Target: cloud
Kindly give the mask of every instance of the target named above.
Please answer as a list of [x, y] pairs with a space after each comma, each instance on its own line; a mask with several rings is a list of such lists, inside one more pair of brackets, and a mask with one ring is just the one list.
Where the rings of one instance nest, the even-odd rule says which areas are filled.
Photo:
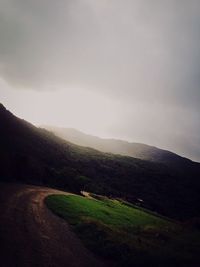
[[[198, 136], [200, 129], [197, 117], [199, 113], [200, 91], [200, 55], [199, 51], [200, 35], [200, 4], [198, 0], [154, 0], [150, 1], [144, 0], [109, 0], [94, 1], [90, 0], [0, 0], [0, 77], [14, 88], [39, 91], [48, 90], [55, 90], [61, 87], [70, 88], [78, 87], [102, 94], [114, 101], [121, 101], [121, 120], [127, 124], [125, 135], [129, 137], [133, 135], [134, 129], [129, 122], [135, 120], [136, 106], [143, 110], [137, 128], [143, 129], [152, 136], [151, 143], [160, 132], [164, 139], [161, 143], [166, 146], [168, 138], [172, 142], [173, 134], [172, 129], [179, 133], [177, 140], [184, 133], [184, 142], [188, 143], [192, 137], [199, 149], [200, 143]], [[166, 133], [162, 133], [163, 125], [163, 121], [167, 124]], [[151, 120], [154, 131], [146, 129]], [[119, 122], [115, 129], [119, 130], [123, 123]], [[141, 132], [141, 140], [145, 139]], [[128, 114], [123, 113], [128, 108]]]

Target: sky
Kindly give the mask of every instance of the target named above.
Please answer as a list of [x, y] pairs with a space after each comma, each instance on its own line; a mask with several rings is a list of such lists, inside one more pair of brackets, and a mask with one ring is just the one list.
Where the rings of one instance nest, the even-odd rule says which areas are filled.
[[87, 0], [0, 0], [0, 102], [16, 115], [38, 125], [51, 125], [77, 128], [87, 133], [103, 137], [110, 137], [150, 144], [172, 151], [200, 162], [200, 0], [192, 0]]

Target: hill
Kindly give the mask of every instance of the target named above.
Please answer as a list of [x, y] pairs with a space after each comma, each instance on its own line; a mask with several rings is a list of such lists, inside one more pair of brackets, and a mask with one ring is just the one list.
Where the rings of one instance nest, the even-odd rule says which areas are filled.
[[181, 220], [199, 216], [200, 210], [200, 198], [199, 193], [200, 185], [199, 176], [200, 172], [198, 166], [185, 170], [172, 168], [161, 163], [147, 161], [125, 156], [103, 153], [94, 149], [78, 146], [57, 137], [52, 133], [48, 131], [34, 126], [27, 122], [16, 117], [2, 105], [0, 107], [0, 131], [1, 135], [0, 142], [0, 160], [1, 164], [0, 173], [0, 179], [5, 181], [18, 181], [33, 184], [46, 185], [76, 192], [83, 190], [91, 191], [91, 192], [123, 198], [133, 202], [139, 202], [145, 207], [167, 216]]
[[199, 265], [200, 239], [200, 232], [194, 229], [188, 228], [167, 219], [156, 216], [129, 203], [125, 203], [115, 199], [111, 199], [101, 196], [85, 197], [74, 195], [53, 194], [46, 197], [45, 202], [50, 209], [59, 216], [65, 219], [71, 226], [83, 242], [92, 252], [106, 260], [115, 262], [114, 266], [177, 266], [194, 266]]
[[140, 143], [135, 143], [121, 140], [113, 139], [109, 139], [99, 138], [99, 137], [86, 134], [78, 130], [71, 128], [64, 128], [49, 126], [44, 126], [45, 129], [51, 131], [59, 137], [78, 145], [93, 148], [103, 152], [118, 154], [126, 156], [130, 156], [132, 157], [150, 161], [163, 163], [177, 168], [182, 167], [193, 167], [199, 165], [200, 167], [200, 164], [194, 162], [186, 158], [180, 156], [172, 152], [165, 150], [152, 146]]

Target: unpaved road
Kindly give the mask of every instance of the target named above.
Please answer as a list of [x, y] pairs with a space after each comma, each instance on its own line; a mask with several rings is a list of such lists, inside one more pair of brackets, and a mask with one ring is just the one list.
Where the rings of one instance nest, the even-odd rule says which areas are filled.
[[69, 225], [63, 220], [52, 213], [45, 205], [43, 201], [46, 196], [53, 193], [64, 193], [64, 192], [48, 188], [42, 187], [14, 184], [4, 184], [0, 183], [0, 267], [64, 267], [91, 267], [89, 266], [100, 267], [105, 266], [105, 263], [94, 257], [94, 255], [86, 249], [78, 238], [71, 230]]

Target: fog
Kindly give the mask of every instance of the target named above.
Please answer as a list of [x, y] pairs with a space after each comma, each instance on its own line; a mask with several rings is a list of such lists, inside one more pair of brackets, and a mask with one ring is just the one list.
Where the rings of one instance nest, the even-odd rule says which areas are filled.
[[154, 0], [150, 1], [140, 0], [109, 0], [94, 1], [90, 0], [62, 0], [58, 1], [48, 0], [0, 0], [0, 100], [8, 108], [17, 115], [37, 125], [47, 124], [60, 126], [77, 128], [85, 132], [105, 137], [111, 137], [146, 143], [170, 150], [200, 162], [200, 90], [199, 85], [200, 81], [200, 2], [193, 0]]

